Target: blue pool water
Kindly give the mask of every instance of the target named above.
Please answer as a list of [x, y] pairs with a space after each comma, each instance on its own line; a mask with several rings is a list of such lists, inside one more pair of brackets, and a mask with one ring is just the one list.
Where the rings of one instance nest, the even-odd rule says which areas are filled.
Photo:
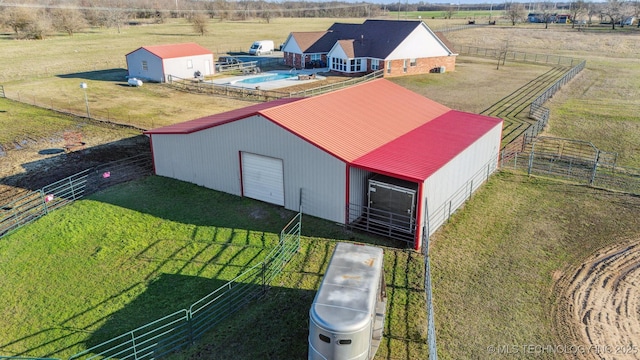
[[289, 74], [283, 73], [277, 73], [275, 74], [262, 75], [260, 76], [252, 77], [237, 81], [237, 83], [244, 83], [253, 84], [265, 82], [269, 81], [282, 80], [298, 76], [296, 75]]

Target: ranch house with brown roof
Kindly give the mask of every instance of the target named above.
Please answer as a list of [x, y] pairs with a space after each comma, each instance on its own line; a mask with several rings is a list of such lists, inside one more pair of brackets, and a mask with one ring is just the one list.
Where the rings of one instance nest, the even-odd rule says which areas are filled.
[[455, 69], [456, 54], [423, 21], [387, 20], [367, 20], [361, 24], [334, 23], [327, 31], [309, 32], [293, 32], [289, 35], [282, 48], [285, 64], [298, 69], [321, 66], [346, 75], [360, 75], [383, 69], [385, 77], [408, 75], [435, 72], [451, 71]]

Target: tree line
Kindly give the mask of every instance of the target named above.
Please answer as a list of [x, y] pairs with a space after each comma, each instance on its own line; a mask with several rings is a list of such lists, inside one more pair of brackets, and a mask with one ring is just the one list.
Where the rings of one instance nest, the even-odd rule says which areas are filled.
[[368, 3], [352, 3], [336, 1], [324, 2], [288, 1], [275, 3], [261, 0], [255, 1], [242, 0], [238, 1], [216, 0], [207, 1], [197, 0], [104, 0], [100, 1], [84, 0], [22, 0], [18, 3], [0, 2], [0, 26], [11, 30], [17, 38], [43, 39], [55, 31], [71, 35], [88, 27], [115, 28], [119, 31], [122, 26], [144, 20], [149, 22], [160, 23], [172, 18], [185, 18], [192, 22], [195, 32], [206, 34], [206, 22], [211, 19], [226, 21], [258, 19], [268, 22], [273, 18], [328, 17], [338, 18], [351, 17], [377, 17], [383, 12], [381, 6]]
[[120, 31], [121, 26], [142, 21], [161, 23], [171, 18], [185, 18], [191, 22], [195, 32], [203, 35], [207, 33], [207, 23], [212, 19], [226, 21], [260, 19], [268, 23], [275, 18], [331, 17], [336, 18], [352, 17], [357, 18], [370, 18], [386, 14], [390, 11], [404, 12], [413, 11], [442, 11], [444, 18], [451, 18], [459, 10], [489, 10], [502, 11], [512, 24], [526, 20], [527, 14], [533, 11], [540, 14], [547, 27], [557, 12], [569, 13], [572, 19], [588, 18], [588, 23], [592, 23], [594, 19], [612, 24], [614, 30], [617, 23], [624, 27], [624, 21], [629, 17], [640, 18], [640, 0], [607, 0], [603, 2], [593, 2], [582, 0], [577, 0], [567, 3], [561, 3], [548, 1], [524, 3], [509, 1], [497, 4], [490, 3], [469, 5], [440, 4], [397, 2], [388, 4], [360, 3], [336, 1], [321, 2], [293, 1], [272, 2], [261, 0], [112, 0], [21, 0], [15, 3], [0, 2], [0, 26], [11, 31], [16, 38], [43, 39], [56, 31], [71, 35], [88, 27], [116, 28]]
[[[529, 4], [528, 8], [522, 3], [506, 2], [505, 12], [506, 16], [514, 26], [519, 21], [527, 21], [527, 14], [534, 13], [545, 26], [546, 29], [549, 23], [555, 22], [559, 13], [568, 14], [573, 28], [576, 24], [591, 25], [597, 22], [610, 24], [614, 31], [616, 26], [635, 25], [640, 28], [640, 0], [608, 0], [604, 2], [593, 2], [582, 0], [577, 0], [565, 5], [560, 6], [556, 3], [548, 1]], [[628, 24], [624, 24], [628, 20], [630, 20]]]

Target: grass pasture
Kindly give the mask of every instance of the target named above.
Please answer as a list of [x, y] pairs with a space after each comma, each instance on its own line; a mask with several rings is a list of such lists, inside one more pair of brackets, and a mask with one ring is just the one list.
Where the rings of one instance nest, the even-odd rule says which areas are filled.
[[[0, 40], [3, 50], [0, 54], [0, 85], [4, 86], [6, 97], [47, 108], [64, 109], [76, 114], [86, 115], [84, 93], [78, 85], [82, 82], [88, 83], [87, 96], [91, 115], [101, 119], [130, 124], [146, 129], [162, 126], [246, 106], [251, 103], [232, 99], [214, 98], [178, 92], [157, 84], [146, 84], [140, 88], [130, 88], [126, 83], [127, 68], [125, 55], [141, 46], [190, 42], [195, 42], [212, 51], [215, 58], [229, 51], [247, 51], [253, 41], [259, 38], [272, 39], [278, 45], [285, 41], [291, 31], [325, 30], [337, 20], [329, 18], [312, 18], [308, 19], [275, 19], [268, 23], [259, 20], [226, 22], [211, 19], [208, 36], [199, 36], [186, 20], [175, 20], [162, 24], [146, 24], [138, 26], [124, 26], [118, 34], [116, 29], [88, 29], [73, 36], [55, 35], [43, 41], [15, 41], [10, 33], [0, 34]], [[346, 22], [361, 22], [365, 19], [339, 19]]]
[[[542, 358], [551, 359], [574, 358], [548, 352], [522, 352], [522, 346], [531, 345], [546, 346], [579, 345], [557, 337], [553, 316], [557, 301], [562, 301], [554, 291], [554, 283], [570, 265], [578, 266], [584, 259], [603, 246], [640, 239], [640, 197], [633, 196], [503, 172], [493, 177], [481, 192], [474, 196], [433, 239], [431, 258], [439, 358], [446, 359], [472, 358], [477, 359], [501, 358], [518, 359]], [[491, 346], [496, 346], [519, 346], [520, 353], [498, 354], [486, 350]]]
[[[0, 355], [66, 357], [190, 305], [262, 259], [277, 244], [279, 232], [295, 213], [277, 207], [209, 190], [194, 185], [159, 177], [150, 178], [114, 187], [61, 209], [6, 237], [0, 243], [0, 270], [2, 274], [0, 310], [5, 316], [0, 317]], [[304, 238], [300, 252], [279, 278], [267, 297], [252, 306], [238, 318], [232, 317], [212, 332], [201, 344], [218, 344], [221, 336], [230, 347], [225, 349], [227, 356], [216, 357], [246, 359], [267, 358], [305, 358], [307, 349], [306, 335], [309, 309], [336, 240], [377, 241], [371, 238], [347, 233], [333, 223], [305, 217], [303, 221]], [[422, 276], [423, 258], [414, 252], [388, 248], [385, 255], [390, 313], [387, 332], [392, 335], [381, 349], [391, 358], [423, 358], [425, 350], [424, 280]]]

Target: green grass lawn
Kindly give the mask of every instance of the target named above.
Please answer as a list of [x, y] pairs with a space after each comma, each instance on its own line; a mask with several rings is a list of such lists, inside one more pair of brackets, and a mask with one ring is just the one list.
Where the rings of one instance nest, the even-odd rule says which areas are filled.
[[[438, 347], [440, 359], [493, 358], [486, 350], [489, 345], [570, 345], [555, 336], [552, 314], [557, 300], [553, 291], [554, 282], [569, 265], [579, 265], [584, 258], [606, 245], [640, 238], [640, 197], [605, 191], [549, 180], [502, 172], [492, 178], [485, 187], [470, 200], [432, 240], [431, 258]], [[520, 353], [508, 358], [532, 358]], [[550, 355], [545, 358], [562, 358]]]
[[[1, 329], [0, 354], [5, 355], [66, 357], [178, 310], [183, 309], [241, 273], [245, 268], [262, 260], [277, 243], [279, 232], [295, 213], [279, 207], [210, 190], [190, 184], [156, 176], [114, 187], [56, 211], [2, 239], [0, 243], [0, 294]], [[300, 358], [306, 356], [308, 311], [336, 241], [342, 240], [384, 244], [384, 241], [349, 233], [332, 223], [309, 217], [303, 217], [304, 236], [300, 252], [277, 280], [269, 294], [242, 313], [229, 319], [200, 343], [210, 346], [219, 343], [216, 339], [223, 335], [232, 357], [251, 359], [272, 352], [278, 358]], [[426, 347], [422, 258], [418, 253], [386, 247], [385, 270], [387, 274], [389, 305], [388, 337], [380, 350], [388, 358], [424, 355]], [[279, 346], [284, 340], [288, 346]]]
[[122, 137], [139, 135], [141, 131], [119, 128], [114, 130], [106, 126], [100, 126], [99, 124], [85, 121], [62, 114], [4, 98], [0, 98], [0, 142], [0, 146], [10, 147], [30, 142], [45, 141], [54, 143], [62, 141], [64, 131], [80, 131], [86, 136], [92, 137], [97, 136], [102, 138], [121, 139]]

